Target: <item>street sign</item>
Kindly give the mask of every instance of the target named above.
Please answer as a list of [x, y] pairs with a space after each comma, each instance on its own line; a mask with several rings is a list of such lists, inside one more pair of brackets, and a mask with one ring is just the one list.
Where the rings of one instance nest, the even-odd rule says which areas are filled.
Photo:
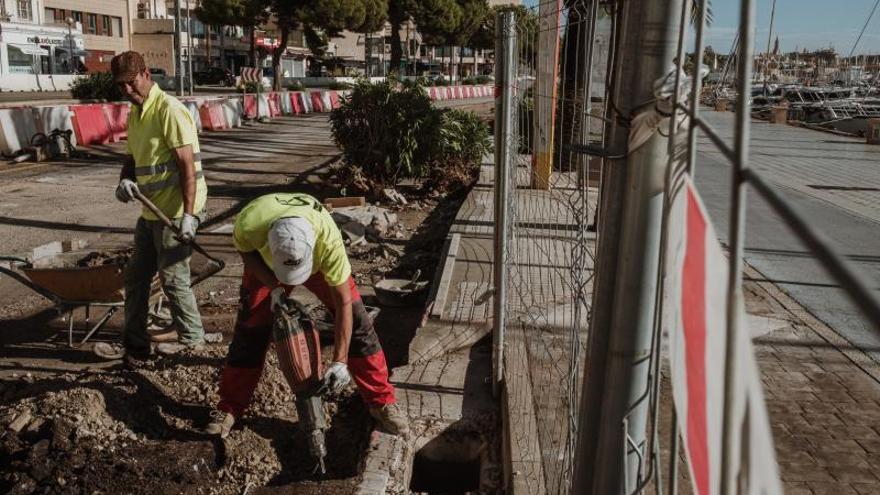
[[241, 70], [241, 77], [242, 81], [247, 82], [260, 82], [262, 78], [260, 69], [251, 67], [242, 67]]
[[[686, 177], [673, 188], [667, 228], [666, 273], [664, 284], [664, 329], [669, 339], [669, 357], [673, 399], [694, 492], [700, 495], [717, 495], [721, 486], [725, 375], [728, 263], [704, 206], [690, 178]], [[751, 494], [782, 493], [771, 432], [758, 369], [754, 356], [744, 308], [738, 307], [742, 329], [736, 342], [737, 356], [732, 405], [728, 409], [736, 443], [729, 470], [737, 480], [738, 493]]]

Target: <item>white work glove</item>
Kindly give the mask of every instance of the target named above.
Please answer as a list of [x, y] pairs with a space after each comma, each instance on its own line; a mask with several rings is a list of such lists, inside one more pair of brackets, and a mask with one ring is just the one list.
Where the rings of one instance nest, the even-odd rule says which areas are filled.
[[116, 198], [121, 202], [126, 203], [134, 199], [135, 193], [139, 193], [139, 192], [136, 182], [126, 178], [125, 179], [121, 179], [116, 189], [115, 194]]
[[181, 222], [179, 231], [178, 240], [183, 243], [190, 243], [195, 237], [198, 224], [198, 219], [192, 215], [184, 213]]
[[271, 303], [270, 307], [274, 314], [279, 308], [286, 309], [287, 303], [287, 293], [285, 288], [281, 286], [273, 288], [270, 294]]
[[323, 379], [323, 384], [321, 388], [322, 393], [338, 394], [351, 382], [351, 376], [347, 366], [345, 363], [337, 362], [332, 362], [325, 372]]

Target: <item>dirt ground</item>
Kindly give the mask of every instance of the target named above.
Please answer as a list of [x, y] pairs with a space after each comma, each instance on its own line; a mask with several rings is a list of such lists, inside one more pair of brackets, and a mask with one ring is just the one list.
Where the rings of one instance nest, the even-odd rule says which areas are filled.
[[[89, 365], [90, 356], [82, 350], [57, 350], [77, 354], [83, 369], [63, 373], [41, 372], [15, 373], [0, 381], [0, 421], [5, 427], [24, 414], [33, 418], [17, 433], [9, 431], [0, 440], [0, 493], [238, 493], [255, 488], [285, 488], [281, 493], [341, 494], [353, 492], [371, 425], [365, 406], [352, 390], [326, 404], [332, 425], [328, 433], [328, 473], [322, 477], [313, 473], [313, 463], [307, 458], [290, 393], [272, 352], [249, 414], [224, 442], [201, 434], [211, 407], [216, 402], [219, 374], [226, 351], [225, 343], [180, 356], [160, 358], [138, 372], [123, 371], [118, 363]], [[379, 305], [369, 294], [369, 287], [384, 276], [408, 276], [418, 268], [429, 278], [433, 275], [443, 238], [463, 196], [459, 194], [442, 199], [414, 198], [407, 207], [395, 207], [400, 226], [382, 241], [349, 248], [355, 274], [369, 305]], [[420, 308], [382, 308], [376, 324], [391, 366], [404, 362], [406, 349], [421, 317]], [[207, 330], [231, 334], [236, 308], [232, 287], [211, 292], [200, 300]], [[64, 328], [62, 322], [45, 323], [39, 318], [19, 331], [59, 332]]]
[[[307, 455], [290, 393], [271, 351], [252, 408], [226, 440], [213, 439], [201, 432], [217, 399], [218, 378], [234, 323], [241, 263], [234, 254], [228, 234], [212, 233], [210, 229], [231, 221], [235, 211], [253, 192], [208, 184], [225, 208], [215, 208], [199, 238], [203, 246], [225, 258], [228, 268], [196, 289], [206, 331], [222, 331], [225, 342], [173, 357], [161, 357], [137, 372], [123, 370], [120, 362], [103, 362], [90, 353], [90, 345], [67, 348], [66, 321], [40, 297], [0, 279], [5, 294], [0, 300], [0, 426], [5, 430], [0, 437], [0, 493], [114, 494], [193, 493], [277, 493], [348, 494], [354, 491], [372, 424], [365, 407], [352, 388], [325, 404], [332, 425], [327, 433], [328, 473], [319, 477]], [[398, 215], [399, 226], [361, 246], [348, 247], [353, 269], [367, 305], [379, 306], [371, 286], [384, 277], [409, 277], [420, 268], [423, 280], [431, 280], [448, 227], [464, 197], [463, 192], [442, 197], [422, 196], [414, 186], [398, 188], [410, 200], [406, 206], [383, 205]], [[375, 324], [391, 367], [406, 363], [408, 345], [420, 321], [422, 309], [382, 307]], [[308, 169], [301, 177], [287, 173], [283, 182], [321, 198], [339, 195], [339, 189], [321, 182], [331, 174], [326, 166]], [[130, 234], [123, 230], [115, 235], [110, 228], [91, 239], [90, 249], [115, 249], [124, 245]], [[92, 341], [119, 341], [121, 310]], [[76, 337], [84, 336], [82, 309], [75, 311]], [[326, 359], [332, 339], [322, 337]], [[8, 428], [22, 422], [19, 432]], [[202, 261], [194, 257], [194, 272]], [[9, 222], [15, 228], [21, 228], [22, 222]]]

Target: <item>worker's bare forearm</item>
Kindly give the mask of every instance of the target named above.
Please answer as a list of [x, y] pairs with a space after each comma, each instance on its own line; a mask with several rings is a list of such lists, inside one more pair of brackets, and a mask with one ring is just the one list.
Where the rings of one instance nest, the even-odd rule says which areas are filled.
[[192, 215], [194, 208], [196, 193], [196, 173], [194, 159], [193, 149], [192, 145], [187, 145], [173, 150], [179, 171], [180, 182], [183, 201], [184, 213]]
[[333, 361], [337, 362], [346, 363], [350, 344], [353, 326], [353, 317], [352, 302], [348, 283], [333, 288], [332, 292], [335, 309], [335, 333]]
[[257, 250], [251, 252], [239, 252], [244, 264], [245, 270], [250, 274], [255, 277], [264, 285], [268, 287], [273, 288], [279, 283], [272, 270], [266, 264]]
[[128, 179], [134, 181], [136, 177], [135, 170], [135, 162], [133, 156], [127, 155], [124, 160], [119, 179]]

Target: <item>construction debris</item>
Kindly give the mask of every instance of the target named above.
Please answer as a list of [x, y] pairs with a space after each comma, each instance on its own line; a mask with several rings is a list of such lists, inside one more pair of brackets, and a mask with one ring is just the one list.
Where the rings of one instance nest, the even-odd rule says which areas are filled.
[[352, 207], [343, 207], [335, 209], [331, 214], [337, 224], [341, 226], [353, 221], [355, 221], [366, 227], [373, 227], [380, 235], [384, 235], [389, 227], [398, 223], [398, 216], [387, 209], [371, 205], [366, 206]]
[[402, 206], [406, 206], [408, 203], [407, 199], [400, 193], [395, 189], [389, 189], [385, 188], [387, 189], [383, 189], [383, 194], [386, 199], [392, 204]]

